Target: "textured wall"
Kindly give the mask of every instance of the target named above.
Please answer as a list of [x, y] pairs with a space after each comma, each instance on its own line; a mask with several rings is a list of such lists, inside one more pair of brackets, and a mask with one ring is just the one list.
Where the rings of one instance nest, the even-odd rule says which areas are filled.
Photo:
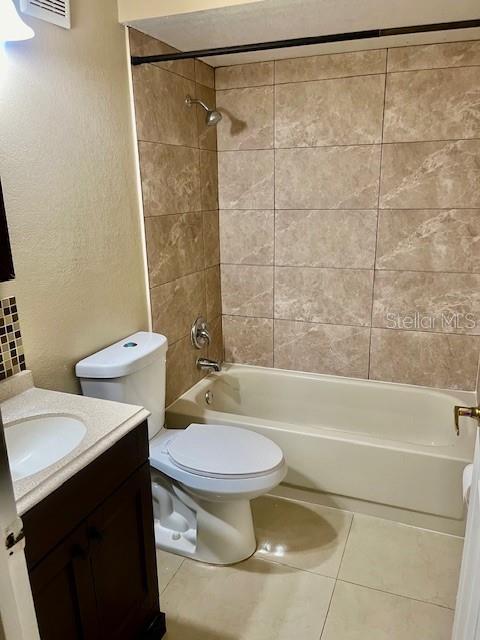
[[73, 29], [66, 30], [38, 20], [25, 18], [35, 30], [35, 38], [26, 42], [10, 44], [0, 62], [0, 167], [17, 281], [0, 285], [0, 297], [17, 296], [27, 366], [33, 371], [38, 386], [67, 391], [80, 391], [74, 373], [74, 365], [79, 359], [135, 331], [147, 327], [146, 291], [140, 235], [128, 77], [124, 29], [118, 25], [115, 0], [72, 0]]
[[220, 68], [216, 72], [217, 105], [226, 114], [218, 129], [219, 189], [223, 324], [226, 360], [267, 366], [451, 388], [475, 389], [480, 343], [480, 41], [339, 54]]
[[[199, 355], [222, 359], [222, 343], [218, 219], [217, 149], [216, 129], [205, 125], [205, 111], [197, 106], [189, 108], [185, 105], [185, 96], [199, 97], [209, 104], [215, 105], [214, 70], [202, 62], [190, 60], [172, 63], [143, 65], [132, 68], [143, 198], [153, 330], [167, 336], [169, 343], [167, 362], [167, 402], [171, 402], [198, 381], [204, 375], [196, 369], [195, 362]], [[200, 314], [206, 318], [213, 338], [212, 345], [204, 353], [193, 348], [190, 342], [190, 329], [193, 322]], [[146, 55], [170, 50], [166, 45], [135, 30], [129, 30], [132, 55]]]

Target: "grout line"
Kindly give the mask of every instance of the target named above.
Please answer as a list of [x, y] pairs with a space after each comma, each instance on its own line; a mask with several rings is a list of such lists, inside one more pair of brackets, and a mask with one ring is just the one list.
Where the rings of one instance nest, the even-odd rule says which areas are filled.
[[337, 579], [337, 582], [341, 582], [365, 589], [389, 595], [393, 597], [400, 598], [407, 600], [429, 605], [431, 606], [450, 611], [454, 611], [454, 608], [439, 604], [431, 601], [404, 595], [395, 592], [382, 589], [363, 584], [361, 583], [343, 579]]
[[[373, 316], [375, 296], [376, 273], [377, 253], [378, 242], [380, 201], [381, 196], [382, 182], [383, 151], [384, 147], [383, 143], [384, 139], [385, 114], [386, 106], [387, 82], [387, 76], [385, 76], [383, 100], [381, 135], [382, 143], [380, 149], [380, 157], [378, 183], [377, 208], [377, 213], [375, 239], [373, 267], [374, 269], [373, 274], [371, 298], [370, 321], [370, 330], [368, 355], [367, 374], [368, 379], [370, 379], [371, 370], [372, 348], [372, 338]], [[386, 59], [386, 65], [388, 68], [388, 50], [387, 48]]]
[[342, 553], [335, 579], [338, 580], [339, 578], [341, 567], [343, 562], [347, 547], [350, 536], [352, 529], [355, 516], [355, 512], [349, 512], [353, 515], [352, 516], [345, 543]]
[[[173, 75], [180, 78], [185, 81], [192, 82], [201, 86], [208, 89], [213, 89], [215, 92], [215, 87], [212, 87], [197, 80], [196, 67], [195, 63], [198, 62], [211, 66], [205, 63], [198, 58], [190, 58], [192, 59], [178, 60], [169, 61], [161, 62], [156, 62], [148, 63], [157, 69]], [[187, 75], [184, 75], [166, 66], [167, 65], [178, 65], [189, 61], [193, 61], [193, 78]], [[214, 66], [210, 68], [215, 69]]]
[[[380, 208], [380, 211], [394, 213], [392, 212], [417, 211], [421, 212], [426, 211], [436, 211], [440, 212], [449, 211], [480, 211], [480, 206], [458, 207], [460, 206], [451, 206], [447, 207], [409, 207], [401, 208], [397, 207], [393, 208]], [[293, 208], [277, 207], [275, 211], [305, 211], [312, 212], [335, 211], [343, 212], [372, 211], [376, 211], [376, 207], [351, 208], [347, 209], [343, 208], [330, 208], [320, 207], [300, 208], [302, 207]], [[269, 211], [273, 210], [271, 207], [243, 208], [237, 206], [233, 207], [227, 207], [223, 206], [220, 210], [225, 211]]]
[[[167, 588], [173, 581], [180, 569], [183, 565], [185, 561], [185, 558], [182, 558], [181, 562], [177, 568], [173, 573], [167, 582], [163, 587], [159, 589], [160, 593], [160, 596], [165, 592]], [[161, 584], [160, 587], [162, 587]], [[165, 552], [168, 553], [170, 552]], [[176, 554], [171, 554], [174, 555]], [[159, 582], [160, 584], [160, 579]]]
[[[138, 143], [145, 144], [161, 146], [193, 150], [201, 152], [204, 151], [212, 153], [217, 153], [218, 149], [212, 149], [208, 147], [204, 146], [194, 146], [181, 143], [171, 143], [159, 140], [149, 140], [141, 138], [138, 138]], [[199, 105], [193, 105], [196, 107]]]
[[331, 596], [328, 605], [323, 623], [321, 632], [318, 640], [322, 640], [323, 635], [325, 630], [328, 618], [333, 600], [337, 586], [337, 580], [335, 580], [333, 587]]
[[[466, 138], [433, 138], [421, 140], [392, 140], [388, 141], [358, 142], [323, 144], [312, 145], [288, 146], [258, 147], [235, 149], [218, 149], [218, 154], [249, 153], [260, 151], [297, 151], [319, 149], [363, 147], [375, 147], [399, 145], [405, 145], [439, 143], [476, 142], [480, 142], [480, 136]], [[187, 146], [185, 145], [170, 145], [173, 146]]]
[[389, 70], [387, 69], [387, 74], [412, 73], [424, 72], [428, 71], [449, 70], [455, 70], [462, 69], [475, 68], [480, 67], [480, 64], [464, 64], [462, 65], [454, 66], [432, 67], [427, 67], [407, 69]]
[[253, 315], [235, 314], [231, 313], [223, 313], [223, 317], [229, 318], [233, 318], [268, 320], [273, 321], [274, 323], [278, 321], [321, 326], [346, 327], [361, 330], [374, 330], [394, 333], [397, 332], [404, 333], [421, 334], [444, 336], [459, 336], [473, 338], [480, 338], [480, 334], [452, 332], [429, 331], [421, 329], [398, 329], [386, 327], [355, 324], [338, 323], [299, 319], [276, 316], [271, 317], [260, 315]]
[[[273, 67], [273, 90], [272, 94], [273, 104], [273, 158], [273, 263], [272, 286], [272, 317], [275, 317], [276, 291], [276, 278], [275, 274], [276, 254], [276, 145], [276, 65], [274, 62]], [[272, 324], [272, 367], [275, 368], [275, 321]]]
[[[247, 89], [252, 89], [270, 87], [292, 85], [311, 83], [334, 81], [343, 80], [348, 80], [358, 78], [386, 75], [386, 71], [379, 71], [377, 72], [365, 73], [326, 77], [322, 77], [303, 80], [290, 80], [277, 82], [275, 78], [273, 83], [264, 83], [256, 85], [249, 85], [230, 87], [222, 89], [218, 89], [217, 91], [222, 92]], [[274, 70], [274, 76], [277, 74]]]
[[457, 275], [480, 276], [480, 271], [460, 271], [438, 270], [413, 269], [409, 268], [380, 268], [353, 266], [339, 267], [328, 265], [291, 264], [277, 264], [239, 263], [222, 262], [221, 265], [227, 266], [244, 267], [254, 267], [261, 269], [276, 267], [280, 269], [302, 269], [340, 271], [359, 271], [389, 273], [407, 273], [414, 274], [418, 273], [431, 274], [435, 274], [440, 276], [447, 275]]

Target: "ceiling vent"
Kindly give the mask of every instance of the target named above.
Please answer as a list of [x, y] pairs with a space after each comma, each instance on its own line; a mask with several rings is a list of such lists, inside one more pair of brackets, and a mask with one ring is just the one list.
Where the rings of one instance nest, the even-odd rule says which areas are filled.
[[23, 13], [54, 24], [67, 29], [71, 28], [70, 15], [70, 0], [21, 0], [20, 8]]

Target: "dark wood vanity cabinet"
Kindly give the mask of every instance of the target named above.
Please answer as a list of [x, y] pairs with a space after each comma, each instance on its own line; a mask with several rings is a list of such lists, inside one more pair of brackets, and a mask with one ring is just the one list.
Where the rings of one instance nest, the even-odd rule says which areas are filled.
[[27, 544], [26, 552], [34, 601], [42, 640], [151, 640], [163, 637], [165, 630], [165, 620], [159, 606], [148, 448], [147, 426], [143, 424], [123, 438], [110, 449], [23, 516]]

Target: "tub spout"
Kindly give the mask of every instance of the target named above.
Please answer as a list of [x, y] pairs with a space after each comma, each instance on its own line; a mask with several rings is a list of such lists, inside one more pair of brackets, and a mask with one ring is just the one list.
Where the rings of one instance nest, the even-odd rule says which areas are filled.
[[217, 361], [206, 358], [198, 358], [196, 362], [198, 369], [202, 370], [220, 372], [221, 370], [221, 363]]

